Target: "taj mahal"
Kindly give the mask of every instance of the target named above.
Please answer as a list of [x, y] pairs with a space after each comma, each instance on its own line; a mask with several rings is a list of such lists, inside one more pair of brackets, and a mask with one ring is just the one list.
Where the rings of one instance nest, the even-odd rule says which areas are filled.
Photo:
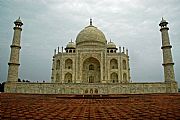
[[117, 52], [117, 50], [116, 45], [112, 42], [107, 43], [105, 36], [98, 28], [92, 25], [92, 20], [90, 20], [90, 25], [84, 28], [78, 35], [75, 43], [71, 41], [67, 45], [65, 49], [65, 52], [59, 52], [59, 49], [55, 54], [53, 58], [52, 77], [52, 82], [55, 83], [110, 83], [129, 83], [130, 77], [128, 56], [127, 49], [125, 54], [124, 47], [122, 53], [121, 51]]
[[112, 41], [108, 42], [103, 32], [95, 26], [93, 24], [92, 19], [90, 19], [90, 24], [80, 31], [76, 38], [74, 42], [72, 40], [67, 44], [65, 48], [58, 48], [54, 50], [52, 65], [51, 82], [49, 83], [38, 83], [32, 82], [26, 83], [22, 82], [18, 82], [19, 62], [19, 58], [21, 46], [21, 33], [23, 23], [19, 17], [14, 23], [15, 25], [14, 29], [13, 42], [12, 40], [10, 59], [8, 64], [9, 66], [8, 72], [7, 81], [5, 85], [5, 92], [10, 93], [26, 93], [49, 94], [134, 94], [157, 93], [174, 93], [178, 92], [178, 87], [177, 83], [175, 79], [172, 54], [171, 53], [171, 46], [169, 37], [168, 32], [168, 22], [162, 18], [162, 19], [159, 25], [162, 38], [162, 48], [163, 56], [164, 80], [163, 82], [148, 82], [136, 83], [132, 81], [131, 82], [129, 59], [128, 49], [125, 49], [125, 47], [117, 47]]

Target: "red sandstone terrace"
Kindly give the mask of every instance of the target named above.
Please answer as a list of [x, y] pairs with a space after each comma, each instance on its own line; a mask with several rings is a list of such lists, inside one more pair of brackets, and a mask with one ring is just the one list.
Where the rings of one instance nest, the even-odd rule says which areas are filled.
[[0, 93], [0, 119], [7, 119], [5, 120], [14, 119], [18, 120], [25, 119], [53, 119], [51, 120], [60, 119], [78, 119], [76, 120], [85, 119], [92, 119], [90, 120], [99, 119], [109, 119], [107, 120], [114, 119], [140, 119], [145, 120], [149, 119], [153, 120], [160, 119], [176, 120], [180, 119], [180, 93], [172, 94], [148, 94], [128, 95], [130, 94], [122, 95], [64, 95], [59, 95], [51, 94], [53, 95], [48, 94], [44, 95], [40, 94], [22, 94], [14, 93], [16, 94], [10, 93]]

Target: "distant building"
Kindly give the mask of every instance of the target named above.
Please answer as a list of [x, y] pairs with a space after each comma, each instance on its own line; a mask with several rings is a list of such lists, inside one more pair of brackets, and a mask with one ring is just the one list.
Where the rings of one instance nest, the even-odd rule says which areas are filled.
[[71, 40], [67, 45], [64, 52], [63, 46], [61, 51], [61, 53], [58, 46], [58, 50], [54, 52], [52, 68], [51, 83], [26, 83], [18, 82], [18, 71], [19, 63], [20, 39], [22, 29], [21, 27], [23, 24], [19, 17], [19, 19], [15, 21], [14, 34], [13, 41], [11, 47], [11, 52], [9, 64], [8, 77], [7, 82], [5, 86], [5, 92], [26, 93], [64, 94], [129, 94], [152, 93], [171, 93], [178, 92], [177, 82], [175, 81], [173, 63], [171, 52], [171, 47], [168, 32], [169, 28], [167, 26], [168, 22], [166, 22], [163, 18], [159, 25], [161, 27], [160, 30], [162, 34], [162, 46], [163, 56], [164, 76], [165, 80], [164, 82], [142, 83], [130, 83], [130, 72], [128, 50], [123, 47], [121, 52], [121, 47], [117, 48], [115, 44], [111, 41], [107, 43], [105, 35], [97, 27], [93, 26], [91, 18], [90, 20], [90, 24], [86, 27], [78, 34], [75, 43]]

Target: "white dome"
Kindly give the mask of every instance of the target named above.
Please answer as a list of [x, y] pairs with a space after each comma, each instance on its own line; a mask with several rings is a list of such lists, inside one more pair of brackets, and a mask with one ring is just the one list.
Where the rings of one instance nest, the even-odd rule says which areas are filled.
[[66, 47], [66, 49], [76, 48], [76, 47], [75, 43], [71, 41], [71, 42], [68, 43]]
[[105, 46], [106, 42], [106, 40], [105, 36], [102, 31], [101, 31], [96, 27], [92, 25], [90, 25], [86, 27], [81, 31], [80, 32], [77, 36], [76, 40], [76, 44], [77, 46], [79, 45], [83, 46], [84, 45], [92, 45], [101, 46]]
[[108, 42], [107, 47], [108, 48], [112, 49], [110, 48], [116, 48], [116, 45], [112, 42], [110, 42], [112, 41]]

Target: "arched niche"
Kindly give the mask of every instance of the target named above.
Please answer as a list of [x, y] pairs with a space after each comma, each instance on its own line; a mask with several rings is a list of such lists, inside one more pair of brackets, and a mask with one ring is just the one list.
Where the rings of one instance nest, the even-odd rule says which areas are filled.
[[100, 71], [100, 63], [97, 59], [93, 57], [88, 57], [90, 58], [85, 59], [83, 63], [82, 75], [82, 79], [84, 83], [99, 83], [100, 81], [101, 76]]
[[65, 77], [65, 83], [72, 83], [72, 74], [68, 72], [67, 74], [66, 72], [64, 79]]
[[123, 70], [126, 70], [127, 69], [127, 65], [126, 60], [123, 60], [122, 65], [123, 63]]
[[123, 73], [123, 81], [126, 82], [127, 82], [127, 74], [125, 73]]
[[113, 69], [118, 69], [118, 61], [115, 59], [111, 59], [110, 62], [110, 68]]
[[56, 68], [57, 70], [60, 69], [60, 60], [57, 60], [56, 63]]
[[73, 61], [71, 59], [67, 59], [66, 61], [65, 59], [65, 69], [72, 69], [72, 67]]
[[56, 75], [56, 82], [60, 82], [60, 76], [58, 72]]
[[118, 83], [118, 74], [114, 72], [114, 73], [111, 74], [111, 82], [114, 83]]

